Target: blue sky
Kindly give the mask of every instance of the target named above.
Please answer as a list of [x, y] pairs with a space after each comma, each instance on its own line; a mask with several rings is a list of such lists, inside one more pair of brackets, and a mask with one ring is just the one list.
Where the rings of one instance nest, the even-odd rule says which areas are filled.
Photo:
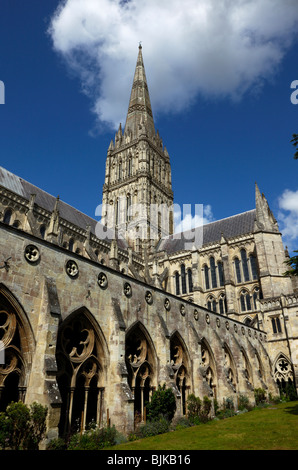
[[[280, 11], [266, 15], [269, 0], [253, 0], [236, 4], [251, 4], [250, 11], [230, 9], [211, 16], [205, 0], [188, 0], [189, 11], [196, 20], [191, 23], [177, 0], [172, 0], [172, 17], [166, 16], [165, 1], [161, 12], [156, 0], [125, 3], [109, 0], [69, 0], [55, 17], [57, 22], [51, 23], [60, 1], [56, 0], [0, 0], [0, 79], [5, 83], [5, 104], [0, 106], [1, 165], [9, 170], [93, 217], [101, 199], [107, 149], [120, 119], [124, 125], [139, 44], [142, 40], [144, 62], [156, 126], [170, 155], [174, 196], [176, 204], [203, 204], [209, 208], [208, 220], [217, 220], [254, 208], [254, 186], [255, 180], [266, 197], [279, 223], [285, 242], [291, 250], [298, 249], [298, 162], [293, 159], [294, 148], [290, 142], [293, 133], [298, 133], [298, 106], [291, 103], [291, 83], [298, 78], [298, 37], [297, 32], [298, 8], [297, 1], [270, 0]], [[247, 30], [252, 33], [240, 44]], [[221, 18], [230, 18], [224, 25]], [[292, 13], [296, 3], [297, 15]]]

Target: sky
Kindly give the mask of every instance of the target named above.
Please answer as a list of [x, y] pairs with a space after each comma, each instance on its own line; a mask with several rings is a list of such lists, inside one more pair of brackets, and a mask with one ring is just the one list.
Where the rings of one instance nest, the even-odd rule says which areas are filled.
[[203, 204], [205, 221], [210, 222], [253, 209], [255, 205], [255, 181], [266, 197], [280, 227], [285, 245], [291, 253], [298, 248], [298, 161], [293, 158], [295, 150], [291, 142], [292, 135], [298, 131], [298, 0], [158, 0], [0, 0], [0, 81], [4, 86], [4, 104], [0, 104], [0, 165], [96, 219], [96, 208], [101, 202], [107, 149], [121, 122], [124, 127], [140, 41], [142, 50], [155, 124], [170, 156], [174, 202], [180, 204]]

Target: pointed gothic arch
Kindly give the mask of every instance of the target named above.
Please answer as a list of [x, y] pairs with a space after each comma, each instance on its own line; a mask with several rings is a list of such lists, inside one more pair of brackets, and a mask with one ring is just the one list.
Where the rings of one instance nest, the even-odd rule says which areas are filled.
[[186, 402], [188, 394], [190, 387], [190, 374], [191, 368], [190, 363], [190, 359], [188, 351], [184, 341], [178, 331], [174, 331], [170, 338], [170, 351], [171, 365], [174, 375], [175, 383], [177, 388], [179, 392], [180, 400], [180, 414], [185, 416], [186, 412]]
[[11, 401], [24, 401], [30, 372], [32, 354], [35, 346], [35, 342], [31, 326], [22, 307], [10, 290], [6, 288], [3, 284], [0, 284], [0, 347], [1, 351], [0, 372], [0, 411], [4, 411]]
[[102, 424], [103, 416], [104, 394], [106, 380], [108, 351], [104, 337], [98, 324], [88, 309], [81, 307], [67, 316], [60, 326], [58, 331], [56, 355], [58, 369], [57, 380], [62, 399], [61, 417], [59, 425], [59, 434], [63, 435], [72, 430], [84, 429], [92, 421], [98, 425]]
[[234, 392], [238, 391], [237, 390], [238, 377], [237, 372], [237, 368], [231, 351], [228, 345], [225, 343], [223, 347], [224, 353], [225, 358], [224, 365], [225, 368], [227, 381]]
[[243, 374], [246, 384], [249, 389], [253, 390], [254, 387], [253, 374], [252, 368], [247, 354], [243, 348], [240, 349], [241, 354], [242, 364], [242, 370]]
[[144, 409], [146, 405], [146, 402], [150, 401], [153, 390], [156, 388], [157, 366], [157, 355], [151, 338], [146, 328], [141, 322], [137, 321], [129, 328], [126, 335], [125, 354], [126, 365], [128, 372], [128, 382], [134, 396], [134, 412], [135, 420], [144, 421]]
[[208, 342], [205, 338], [201, 338], [201, 362], [203, 369], [203, 374], [208, 390], [209, 396], [216, 398], [217, 392], [216, 394], [217, 384], [217, 374], [216, 363], [214, 355], [212, 350]]
[[288, 384], [294, 384], [294, 376], [292, 362], [285, 354], [280, 352], [277, 356], [273, 364], [273, 373], [275, 382], [276, 382], [281, 394], [283, 392]]

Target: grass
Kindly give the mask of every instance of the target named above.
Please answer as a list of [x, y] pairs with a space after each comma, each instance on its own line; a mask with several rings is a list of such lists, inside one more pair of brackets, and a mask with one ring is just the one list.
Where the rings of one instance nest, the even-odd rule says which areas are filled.
[[246, 413], [222, 420], [213, 420], [207, 423], [131, 442], [127, 442], [112, 448], [114, 450], [231, 450], [298, 450], [298, 401], [272, 405], [265, 408], [258, 408]]

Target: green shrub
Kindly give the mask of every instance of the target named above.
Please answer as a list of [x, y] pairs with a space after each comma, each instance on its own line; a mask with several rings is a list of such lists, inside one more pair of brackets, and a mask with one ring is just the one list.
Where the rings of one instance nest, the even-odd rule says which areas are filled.
[[163, 416], [167, 421], [171, 422], [175, 414], [176, 408], [176, 399], [172, 389], [166, 388], [165, 384], [162, 386], [158, 385], [158, 388], [152, 395], [150, 403], [146, 402], [146, 408], [147, 420], [150, 421], [158, 420], [160, 416]]
[[249, 400], [247, 396], [245, 395], [240, 394], [239, 396], [238, 409], [239, 410], [241, 411], [250, 409]]
[[187, 399], [187, 403], [188, 415], [189, 419], [192, 420], [196, 417], [199, 416], [200, 410], [201, 410], [202, 402], [200, 398], [195, 396], [194, 394], [190, 394]]
[[217, 400], [218, 399], [214, 399], [213, 403], [214, 405], [214, 409], [215, 417], [219, 411], [220, 407], [219, 408], [219, 404]]
[[223, 419], [235, 416], [236, 414], [236, 412], [232, 409], [227, 408], [219, 411], [216, 416], [217, 419]]
[[208, 421], [212, 404], [211, 400], [205, 395], [202, 402], [200, 398], [195, 396], [194, 394], [190, 394], [187, 399], [188, 415], [189, 420], [194, 424], [198, 424], [202, 421], [204, 423]]
[[210, 413], [212, 405], [212, 403], [210, 399], [206, 396], [204, 396], [203, 399], [203, 404], [201, 410], [199, 414], [200, 421], [204, 423], [208, 421], [210, 418]]
[[121, 442], [120, 435], [113, 424], [113, 427], [98, 428], [87, 431], [81, 435], [80, 433], [74, 434], [71, 438], [68, 446], [68, 450], [97, 450], [102, 449], [105, 447], [109, 447]]
[[184, 416], [180, 416], [178, 417], [173, 419], [172, 423], [171, 424], [171, 429], [173, 430], [177, 430], [187, 428], [191, 426], [192, 426], [192, 424], [188, 417]]
[[64, 439], [60, 438], [55, 438], [50, 441], [47, 446], [47, 450], [56, 450], [54, 451], [61, 450], [67, 450], [67, 445]]
[[138, 438], [143, 438], [165, 433], [169, 431], [170, 427], [170, 423], [169, 422], [164, 416], [160, 416], [160, 417], [154, 420], [149, 421], [138, 428], [136, 432]]
[[0, 413], [0, 447], [3, 449], [8, 448], [14, 450], [37, 450], [46, 430], [46, 424], [47, 408], [35, 402], [30, 405], [30, 407], [21, 402], [12, 402], [7, 406], [6, 411]]
[[256, 405], [259, 405], [266, 402], [266, 393], [264, 389], [260, 388], [256, 388], [255, 390], [254, 388], [254, 395], [255, 397]]
[[233, 397], [227, 397], [224, 402], [224, 407], [225, 409], [234, 410], [234, 402]]
[[293, 401], [297, 400], [297, 392], [295, 387], [294, 384], [290, 383], [287, 383], [285, 390], [285, 394], [286, 396], [289, 401]]

